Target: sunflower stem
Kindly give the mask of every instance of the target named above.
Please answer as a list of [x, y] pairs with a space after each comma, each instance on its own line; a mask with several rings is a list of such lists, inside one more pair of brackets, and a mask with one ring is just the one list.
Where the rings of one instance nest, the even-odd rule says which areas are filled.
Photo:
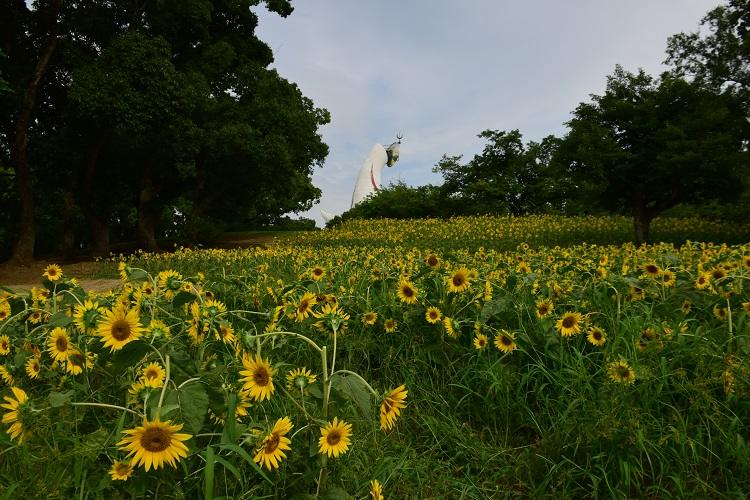
[[140, 417], [145, 416], [133, 410], [121, 406], [99, 403], [75, 402], [70, 403], [74, 406], [93, 406], [121, 410], [132, 413]]
[[170, 380], [170, 357], [168, 354], [165, 359], [166, 369], [165, 381], [164, 382], [158, 403], [157, 412], [157, 418], [160, 418], [160, 413], [162, 406], [167, 387]]
[[255, 335], [250, 336], [252, 339], [278, 335], [287, 335], [295, 337], [300, 339], [312, 346], [316, 350], [322, 353], [323, 348], [319, 346], [313, 341], [307, 337], [303, 335], [297, 333], [284, 331], [275, 331], [277, 332], [272, 332]]
[[[323, 379], [323, 391], [322, 414], [323, 420], [327, 421], [328, 413], [328, 407], [330, 382], [327, 361], [327, 346], [323, 346], [321, 350], [322, 371]], [[319, 496], [321, 490], [325, 488], [327, 459], [326, 454], [321, 454], [320, 463], [320, 470], [317, 487], [316, 495]]]

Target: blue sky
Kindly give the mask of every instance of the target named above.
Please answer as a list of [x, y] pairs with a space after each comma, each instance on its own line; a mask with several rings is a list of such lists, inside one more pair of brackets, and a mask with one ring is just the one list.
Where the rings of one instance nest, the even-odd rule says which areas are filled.
[[563, 135], [571, 111], [592, 93], [600, 93], [617, 63], [634, 72], [640, 66], [653, 75], [663, 71], [667, 36], [680, 31], [697, 31], [701, 19], [719, 0], [380, 0], [297, 0], [292, 15], [284, 19], [261, 8], [258, 35], [274, 49], [275, 67], [283, 77], [297, 83], [305, 95], [331, 112], [332, 122], [320, 130], [331, 151], [323, 167], [315, 172], [312, 182], [323, 190], [321, 202], [305, 215], [321, 223], [320, 208], [338, 214], [348, 209], [358, 168], [374, 143], [392, 143], [398, 130], [405, 134], [400, 162], [383, 173], [383, 184], [398, 180], [414, 185], [441, 182], [431, 169], [444, 154], [462, 154], [468, 160], [484, 146], [476, 136], [484, 129], [520, 130], [526, 140], [538, 140], [549, 134]]

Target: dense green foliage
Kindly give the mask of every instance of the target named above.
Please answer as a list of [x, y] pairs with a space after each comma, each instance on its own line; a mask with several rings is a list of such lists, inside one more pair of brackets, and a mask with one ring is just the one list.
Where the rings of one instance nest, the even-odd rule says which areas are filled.
[[[255, 36], [258, 19], [252, 9], [262, 4], [284, 17], [292, 12], [289, 1], [172, 0], [156, 2], [56, 1], [35, 3], [33, 9], [22, 2], [7, 2], [0, 20], [6, 57], [0, 59], [0, 72], [9, 82], [10, 92], [0, 94], [0, 108], [5, 118], [0, 126], [0, 163], [15, 172], [11, 181], [18, 182], [17, 198], [0, 201], [21, 226], [1, 221], [3, 233], [29, 237], [23, 229], [35, 224], [30, 236], [38, 235], [37, 252], [74, 252], [84, 246], [99, 254], [108, 254], [110, 243], [135, 239], [142, 248], [156, 249], [157, 237], [200, 242], [227, 224], [249, 227], [270, 224], [285, 214], [308, 209], [321, 193], [311, 182], [312, 169], [321, 165], [328, 151], [317, 130], [331, 118], [304, 96], [296, 86], [268, 67], [273, 61], [271, 49]], [[0, 240], [0, 256], [7, 255], [13, 237]], [[33, 74], [40, 76], [33, 94], [29, 91]], [[23, 219], [30, 208], [33, 219]]]

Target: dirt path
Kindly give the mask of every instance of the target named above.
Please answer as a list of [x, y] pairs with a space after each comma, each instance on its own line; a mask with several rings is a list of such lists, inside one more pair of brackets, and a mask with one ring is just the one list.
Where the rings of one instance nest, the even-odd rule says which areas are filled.
[[85, 290], [101, 292], [116, 288], [121, 282], [116, 279], [91, 279], [100, 264], [90, 261], [86, 261], [71, 263], [63, 263], [39, 260], [28, 266], [12, 266], [7, 263], [0, 265], [0, 285], [16, 291], [28, 291], [34, 286], [40, 287], [44, 269], [51, 263], [60, 263], [65, 276], [76, 278]]

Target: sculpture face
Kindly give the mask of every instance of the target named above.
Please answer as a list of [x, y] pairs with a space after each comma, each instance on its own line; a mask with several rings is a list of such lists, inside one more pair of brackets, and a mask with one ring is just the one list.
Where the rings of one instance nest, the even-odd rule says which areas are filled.
[[388, 157], [387, 164], [388, 167], [392, 167], [398, 160], [400, 155], [400, 142], [391, 144], [386, 150], [387, 156]]

